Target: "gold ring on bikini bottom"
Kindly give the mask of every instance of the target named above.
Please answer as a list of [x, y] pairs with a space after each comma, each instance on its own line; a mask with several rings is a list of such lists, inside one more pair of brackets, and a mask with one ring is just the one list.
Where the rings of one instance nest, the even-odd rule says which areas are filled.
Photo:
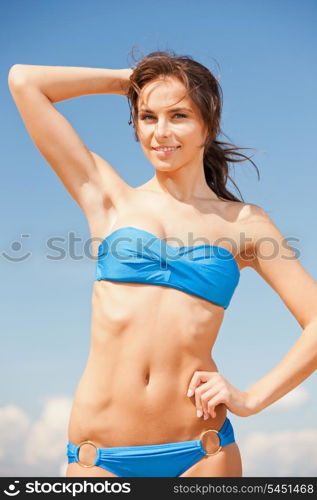
[[205, 449], [207, 457], [208, 456], [211, 456], [217, 454], [222, 448], [222, 446], [220, 446], [220, 438], [217, 430], [210, 429], [203, 432], [202, 433], [200, 437], [201, 442], [202, 441], [202, 437], [209, 432], [215, 432], [217, 434], [219, 441], [219, 447], [217, 451], [213, 453], [208, 453]]
[[97, 446], [91, 441], [87, 440], [82, 442], [78, 445], [78, 459], [77, 463], [81, 466], [86, 468], [90, 468], [94, 466], [94, 462], [92, 465], [83, 464], [81, 461], [80, 463], [79, 457], [80, 447], [84, 444], [90, 444], [95, 447], [95, 448], [97, 452]]

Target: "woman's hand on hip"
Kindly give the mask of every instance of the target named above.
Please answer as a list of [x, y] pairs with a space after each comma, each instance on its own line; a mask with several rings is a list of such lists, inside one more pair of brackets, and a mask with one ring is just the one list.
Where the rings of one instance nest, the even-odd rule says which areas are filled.
[[216, 418], [216, 406], [222, 403], [234, 414], [244, 417], [252, 415], [252, 409], [250, 403], [250, 398], [247, 392], [239, 390], [233, 386], [218, 372], [195, 371], [189, 385], [187, 396], [195, 398], [195, 403], [197, 411], [197, 417], [203, 417], [206, 419], [210, 417]]

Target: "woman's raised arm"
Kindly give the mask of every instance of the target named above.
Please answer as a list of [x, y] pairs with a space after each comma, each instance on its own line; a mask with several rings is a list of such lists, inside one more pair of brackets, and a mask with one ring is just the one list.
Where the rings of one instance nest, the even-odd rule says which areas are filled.
[[79, 96], [93, 94], [111, 94], [126, 95], [129, 85], [129, 79], [132, 69], [110, 69], [60, 66], [45, 66], [16, 64], [10, 68], [8, 79], [9, 88], [25, 125], [34, 143], [51, 166], [70, 194], [87, 215], [106, 201], [108, 206], [124, 193], [127, 185], [110, 164], [88, 149], [82, 141], [67, 119], [55, 108], [54, 103]]

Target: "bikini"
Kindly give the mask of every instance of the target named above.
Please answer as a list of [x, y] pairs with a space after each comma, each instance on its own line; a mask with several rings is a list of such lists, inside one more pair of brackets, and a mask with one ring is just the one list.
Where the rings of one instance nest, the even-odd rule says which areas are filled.
[[[132, 226], [127, 226], [115, 230], [104, 239], [99, 246], [95, 279], [119, 282], [134, 282], [173, 288], [201, 298], [227, 309], [240, 278], [240, 271], [236, 260], [231, 252], [223, 247], [212, 245], [183, 246], [179, 247], [172, 246], [152, 233]], [[177, 477], [205, 455], [216, 455], [224, 446], [235, 442], [234, 431], [230, 421], [227, 416], [220, 430], [209, 429], [203, 432], [198, 440], [135, 446], [99, 448], [91, 441], [84, 441], [78, 445], [68, 442], [67, 447], [68, 464], [75, 462], [84, 467], [99, 466], [121, 477]], [[83, 464], [79, 459], [79, 451], [82, 444], [91, 444], [96, 450], [96, 458], [92, 465]], [[220, 445], [214, 453], [208, 453], [203, 446], [203, 436], [209, 432], [217, 433]]]

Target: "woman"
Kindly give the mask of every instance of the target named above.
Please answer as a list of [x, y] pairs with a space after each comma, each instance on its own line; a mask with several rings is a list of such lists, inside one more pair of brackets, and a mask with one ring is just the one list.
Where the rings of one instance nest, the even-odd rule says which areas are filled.
[[[227, 412], [243, 417], [255, 414], [280, 398], [307, 378], [316, 368], [317, 334], [317, 285], [301, 265], [273, 222], [263, 209], [253, 204], [243, 203], [227, 190], [228, 161], [241, 161], [247, 157], [215, 139], [220, 130], [221, 96], [219, 84], [207, 68], [188, 57], [162, 52], [148, 54], [134, 69], [107, 69], [14, 65], [9, 72], [9, 86], [23, 120], [34, 142], [86, 216], [90, 227], [97, 267], [92, 299], [91, 345], [87, 363], [74, 398], [69, 425], [67, 452], [68, 460], [67, 476], [171, 476], [175, 477], [206, 476], [242, 476], [240, 453]], [[249, 265], [262, 276], [279, 295], [304, 329], [302, 335], [284, 359], [269, 373], [246, 391], [238, 390], [220, 374], [211, 355], [224, 315], [239, 281], [241, 269]], [[146, 183], [135, 188], [130, 187], [105, 160], [85, 147], [69, 123], [54, 107], [55, 102], [87, 94], [116, 94], [128, 97], [131, 104], [135, 132], [145, 155], [155, 168], [155, 175]]]

